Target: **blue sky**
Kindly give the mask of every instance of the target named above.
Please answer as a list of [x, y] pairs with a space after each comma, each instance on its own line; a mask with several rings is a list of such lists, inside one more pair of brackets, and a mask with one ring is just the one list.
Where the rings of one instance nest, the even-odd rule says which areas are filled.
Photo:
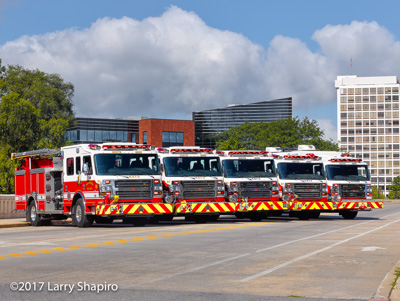
[[[400, 75], [399, 17], [400, 1], [299, 1], [295, 0], [277, 1], [202, 0], [198, 1], [67, 0], [0, 0], [0, 56], [3, 65], [18, 64], [30, 69], [38, 69], [50, 73], [57, 73], [75, 85], [75, 111], [77, 116], [116, 117], [139, 116], [190, 119], [192, 111], [221, 107], [233, 103], [246, 103], [291, 96], [293, 97], [294, 115], [318, 120], [328, 137], [336, 140], [336, 93], [334, 83], [335, 76], [353, 73], [359, 76]], [[350, 71], [350, 59], [354, 61]]]

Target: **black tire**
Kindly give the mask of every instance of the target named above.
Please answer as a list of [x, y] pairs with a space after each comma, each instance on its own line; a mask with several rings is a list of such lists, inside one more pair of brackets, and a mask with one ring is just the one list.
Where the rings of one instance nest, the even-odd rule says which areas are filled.
[[94, 222], [97, 224], [112, 224], [114, 220], [113, 218], [104, 217], [100, 216], [94, 216]]
[[358, 212], [356, 211], [342, 211], [341, 214], [344, 219], [353, 219], [357, 216]]
[[42, 224], [40, 213], [39, 215], [37, 211], [36, 202], [34, 201], [32, 201], [29, 205], [27, 213], [27, 220], [31, 225], [32, 226], [36, 227], [37, 226], [41, 226]]
[[91, 226], [94, 220], [94, 216], [92, 216], [86, 215], [86, 207], [84, 203], [82, 198], [79, 198], [76, 203], [72, 210], [72, 218], [73, 224], [79, 227], [80, 228]]

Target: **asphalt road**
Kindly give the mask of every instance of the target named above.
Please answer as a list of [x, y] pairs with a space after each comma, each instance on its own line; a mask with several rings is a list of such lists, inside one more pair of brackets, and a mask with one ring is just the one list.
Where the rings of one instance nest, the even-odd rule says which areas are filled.
[[257, 223], [226, 216], [214, 223], [196, 224], [179, 219], [154, 225], [138, 228], [116, 223], [112, 225], [100, 225], [82, 229], [73, 227], [67, 223], [44, 227], [32, 227], [0, 229], [0, 300], [81, 300], [246, 300], [368, 300], [374, 295], [385, 276], [400, 258], [400, 205], [387, 204], [384, 209], [360, 213], [355, 220], [345, 220], [336, 214], [322, 214], [318, 220], [301, 221], [293, 218], [283, 217], [267, 219]]

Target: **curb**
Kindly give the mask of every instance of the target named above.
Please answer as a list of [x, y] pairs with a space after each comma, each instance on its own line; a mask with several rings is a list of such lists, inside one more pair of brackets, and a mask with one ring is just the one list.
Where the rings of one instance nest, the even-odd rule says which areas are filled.
[[6, 228], [19, 227], [23, 227], [30, 226], [29, 223], [25, 222], [26, 223], [16, 223], [4, 224], [0, 224], [0, 228]]
[[[386, 275], [382, 282], [378, 288], [376, 293], [375, 294], [369, 301], [400, 301], [400, 278], [398, 279], [396, 284], [395, 281], [396, 279], [395, 270], [400, 267], [400, 261], [398, 261], [393, 267]], [[396, 291], [392, 290], [392, 287], [396, 289]]]

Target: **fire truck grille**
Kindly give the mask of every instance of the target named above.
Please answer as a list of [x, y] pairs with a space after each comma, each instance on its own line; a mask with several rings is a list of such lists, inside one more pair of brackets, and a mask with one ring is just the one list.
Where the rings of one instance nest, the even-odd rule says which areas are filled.
[[239, 186], [240, 195], [243, 197], [254, 198], [270, 198], [272, 195], [272, 183], [270, 182], [258, 182], [250, 181], [248, 182], [238, 182]]
[[120, 200], [137, 199], [150, 199], [153, 197], [152, 190], [152, 180], [117, 180], [115, 183], [116, 189], [116, 193], [119, 197]]
[[304, 198], [302, 199], [309, 198], [321, 198], [322, 194], [321, 189], [321, 184], [315, 183], [295, 183], [294, 186], [294, 194], [298, 196], [298, 198]]
[[182, 181], [183, 193], [183, 198], [186, 199], [209, 198], [215, 198], [216, 196], [216, 181]]
[[346, 198], [365, 198], [365, 185], [351, 184], [344, 184], [340, 185], [340, 193], [341, 197]]

